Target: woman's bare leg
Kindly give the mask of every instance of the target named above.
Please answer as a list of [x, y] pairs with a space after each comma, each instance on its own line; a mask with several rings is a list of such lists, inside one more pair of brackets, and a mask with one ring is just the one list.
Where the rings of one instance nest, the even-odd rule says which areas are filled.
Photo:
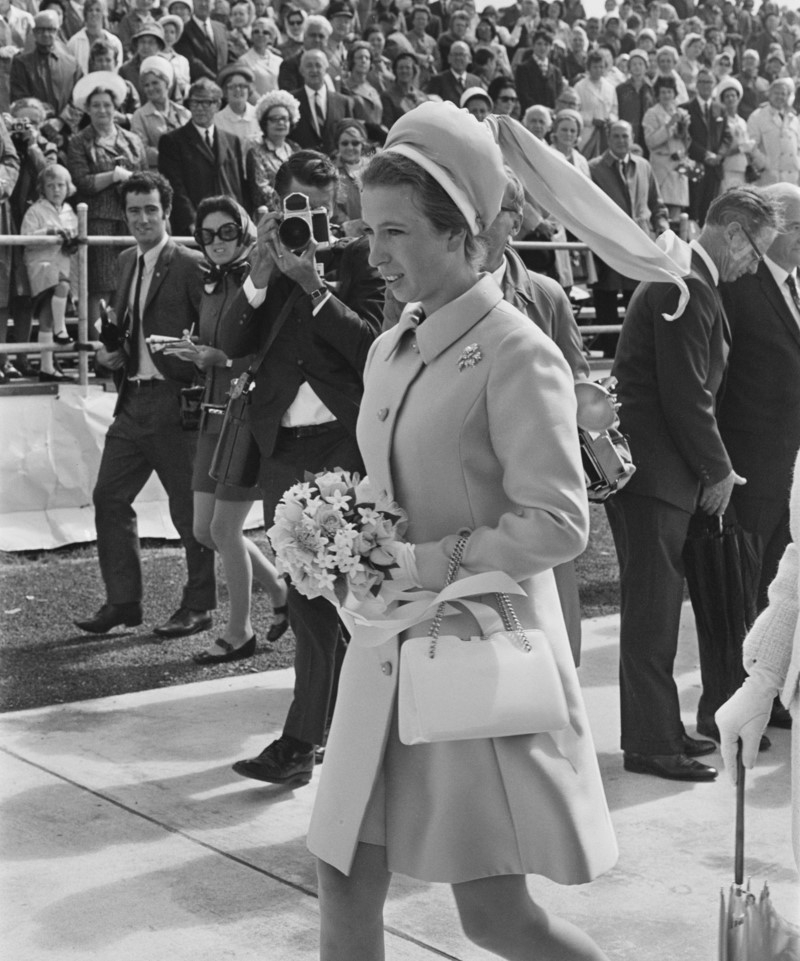
[[607, 957], [589, 936], [574, 925], [548, 913], [531, 899], [523, 875], [503, 875], [456, 884], [452, 887], [464, 932], [471, 941], [507, 961], [608, 961]]
[[386, 865], [385, 847], [378, 845], [359, 843], [350, 875], [345, 875], [325, 862], [318, 860], [319, 895], [321, 920], [320, 941], [320, 961], [385, 961], [383, 910], [391, 876]]

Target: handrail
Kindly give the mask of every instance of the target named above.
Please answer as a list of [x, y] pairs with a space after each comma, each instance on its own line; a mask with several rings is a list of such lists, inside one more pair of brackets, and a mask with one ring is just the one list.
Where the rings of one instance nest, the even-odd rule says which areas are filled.
[[[88, 235], [88, 205], [80, 202], [77, 206], [78, 228], [77, 234], [78, 286], [78, 342], [82, 348], [78, 350], [78, 384], [87, 392], [89, 376], [88, 347], [95, 349], [100, 346], [99, 341], [89, 338], [88, 296], [89, 292], [88, 273], [88, 248], [94, 246], [130, 247], [137, 241], [131, 236]], [[55, 344], [44, 346], [34, 342], [9, 344], [4, 342], [0, 344], [0, 357], [13, 353], [41, 354], [47, 352], [73, 356], [76, 352], [75, 346]], [[13, 247], [56, 246], [64, 242], [57, 236], [16, 235], [0, 235], [0, 246]], [[589, 249], [587, 245], [579, 242], [513, 241], [512, 246], [519, 250], [568, 250], [583, 251]], [[583, 333], [618, 333], [622, 325], [588, 325], [580, 327]], [[192, 236], [179, 236], [171, 238], [176, 242], [194, 248], [199, 246]]]

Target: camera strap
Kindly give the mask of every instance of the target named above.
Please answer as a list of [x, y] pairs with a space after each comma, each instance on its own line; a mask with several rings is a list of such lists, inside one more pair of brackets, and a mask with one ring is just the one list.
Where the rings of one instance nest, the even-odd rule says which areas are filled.
[[266, 339], [246, 371], [237, 382], [237, 396], [249, 389], [269, 350], [289, 316], [293, 307], [303, 292], [301, 287], [295, 284], [282, 309], [269, 331]]

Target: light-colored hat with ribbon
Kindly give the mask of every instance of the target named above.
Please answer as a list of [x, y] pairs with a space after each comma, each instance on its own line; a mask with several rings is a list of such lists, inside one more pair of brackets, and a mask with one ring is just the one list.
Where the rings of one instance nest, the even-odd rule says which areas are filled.
[[492, 223], [500, 212], [506, 181], [502, 154], [489, 128], [465, 111], [448, 102], [426, 102], [403, 115], [391, 128], [383, 151], [398, 153], [417, 163], [442, 187], [464, 216], [473, 234], [479, 234]]
[[743, 88], [740, 82], [735, 77], [725, 77], [716, 87], [713, 94], [714, 98], [721, 101], [722, 96], [727, 90], [732, 89], [736, 91], [740, 100], [743, 95]]
[[93, 93], [99, 90], [110, 92], [114, 99], [116, 106], [120, 106], [125, 100], [128, 94], [128, 88], [123, 78], [111, 71], [94, 71], [80, 78], [73, 89], [72, 96], [73, 104], [82, 111], [87, 111], [87, 102]]

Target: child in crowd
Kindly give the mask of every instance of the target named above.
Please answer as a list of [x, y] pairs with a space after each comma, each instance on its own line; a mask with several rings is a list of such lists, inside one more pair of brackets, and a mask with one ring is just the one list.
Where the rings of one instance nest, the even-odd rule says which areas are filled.
[[[75, 251], [75, 240], [77, 233], [77, 216], [65, 199], [76, 191], [68, 170], [59, 164], [50, 164], [42, 169], [38, 178], [39, 199], [26, 211], [21, 227], [21, 235], [60, 236], [64, 243], [60, 246], [32, 246], [25, 249], [24, 258], [33, 297], [33, 311], [39, 322], [39, 343], [44, 346], [53, 344], [66, 345], [72, 342], [66, 330], [66, 312], [71, 291], [70, 286], [71, 261]], [[69, 379], [56, 364], [52, 352], [44, 351], [41, 356], [40, 382], [63, 381]]]

